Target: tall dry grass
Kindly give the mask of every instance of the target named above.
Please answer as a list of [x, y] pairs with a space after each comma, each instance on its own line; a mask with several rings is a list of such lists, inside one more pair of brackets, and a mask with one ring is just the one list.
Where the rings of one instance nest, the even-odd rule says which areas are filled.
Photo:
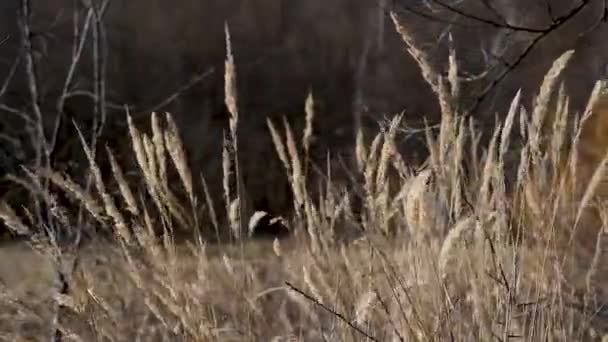
[[[232, 116], [223, 154], [226, 222], [219, 222], [212, 206], [217, 194], [210, 194], [203, 179], [196, 183], [171, 115], [151, 115], [152, 137], [129, 124], [132, 146], [142, 184], [127, 184], [120, 164], [112, 162], [111, 174], [102, 174], [91, 151], [82, 139], [94, 184], [89, 193], [69, 176], [50, 170], [30, 170], [53, 184], [52, 192], [21, 178], [52, 209], [50, 219], [69, 226], [74, 208], [82, 206], [87, 213], [83, 222], [110, 233], [110, 240], [97, 236], [77, 250], [67, 250], [34, 228], [38, 222], [23, 209], [0, 205], [0, 218], [17, 233], [33, 235], [37, 252], [52, 256], [51, 269], [73, 264], [68, 276], [69, 291], [32, 303], [7, 286], [2, 289], [1, 338], [16, 340], [27, 329], [38, 332], [38, 339], [48, 339], [49, 329], [59, 328], [66, 340], [154, 341], [159, 340], [208, 341], [282, 341], [290, 339], [305, 341], [428, 341], [599, 340], [608, 333], [607, 290], [605, 243], [606, 223], [603, 207], [606, 144], [602, 129], [606, 97], [601, 81], [589, 100], [588, 111], [570, 120], [567, 95], [561, 90], [559, 78], [573, 52], [567, 52], [554, 62], [536, 96], [533, 108], [523, 109], [518, 92], [503, 122], [497, 124], [484, 147], [473, 120], [460, 111], [457, 56], [451, 51], [448, 78], [439, 77], [395, 14], [392, 20], [440, 102], [442, 121], [438, 130], [428, 129], [426, 135], [430, 158], [421, 169], [406, 164], [397, 147], [403, 115], [396, 116], [385, 129], [373, 137], [357, 134], [352, 182], [332, 178], [331, 162], [319, 181], [312, 170], [318, 170], [308, 153], [314, 132], [314, 110], [312, 94], [306, 102], [307, 124], [300, 141], [287, 120], [280, 125], [267, 121], [274, 147], [287, 173], [293, 194], [292, 236], [285, 240], [257, 241], [242, 234], [246, 199], [239, 185], [238, 133], [238, 106], [232, 50], [228, 48], [226, 67], [226, 103]], [[195, 239], [177, 243], [172, 233], [177, 228], [191, 230]], [[207, 236], [232, 236], [232, 241], [214, 245]], [[212, 227], [201, 225], [200, 210], [207, 208]], [[58, 193], [67, 194], [74, 207], [53, 200]], [[168, 179], [169, 168], [175, 168], [179, 178]], [[55, 303], [59, 309], [49, 313], [48, 303]]]

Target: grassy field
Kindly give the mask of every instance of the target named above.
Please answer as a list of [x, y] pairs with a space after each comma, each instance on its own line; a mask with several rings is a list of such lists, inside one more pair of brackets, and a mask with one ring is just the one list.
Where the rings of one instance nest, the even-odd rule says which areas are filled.
[[[456, 58], [450, 58], [448, 78], [439, 78], [395, 16], [396, 27], [441, 105], [442, 123], [425, 131], [430, 158], [422, 165], [407, 165], [397, 147], [405, 118], [399, 114], [376, 136], [357, 135], [352, 160], [346, 160], [340, 173], [351, 176], [335, 179], [337, 163], [314, 165], [309, 157], [314, 134], [314, 96], [305, 101], [306, 125], [302, 133], [292, 131], [289, 122], [268, 122], [269, 133], [290, 182], [293, 195], [292, 211], [283, 214], [292, 233], [285, 239], [263, 240], [248, 236], [248, 222], [253, 210], [243, 186], [238, 141], [240, 135], [238, 97], [232, 51], [228, 50], [225, 67], [226, 105], [230, 113], [230, 129], [223, 152], [224, 194], [207, 194], [204, 179], [191, 173], [177, 127], [170, 115], [151, 114], [150, 129], [129, 125], [133, 157], [137, 162], [138, 184], [125, 181], [125, 172], [107, 149], [93, 150], [83, 137], [83, 149], [89, 161], [90, 187], [76, 182], [80, 177], [41, 168], [15, 180], [28, 187], [45, 215], [38, 216], [22, 208], [1, 204], [0, 217], [13, 232], [32, 236], [32, 241], [0, 246], [0, 339], [8, 341], [50, 340], [60, 332], [62, 341], [607, 341], [608, 337], [608, 259], [606, 252], [605, 182], [608, 99], [603, 81], [597, 83], [584, 114], [569, 113], [567, 96], [560, 87], [559, 76], [573, 54], [569, 50], [554, 62], [536, 95], [533, 108], [523, 109], [519, 93], [486, 144], [474, 123], [459, 111], [460, 97]], [[76, 245], [40, 233], [42, 226], [50, 232], [94, 226], [101, 232]], [[100, 170], [94, 154], [107, 153], [112, 169]], [[224, 204], [225, 214], [214, 212], [217, 202]], [[190, 238], [176, 238], [178, 232], [190, 232]]]

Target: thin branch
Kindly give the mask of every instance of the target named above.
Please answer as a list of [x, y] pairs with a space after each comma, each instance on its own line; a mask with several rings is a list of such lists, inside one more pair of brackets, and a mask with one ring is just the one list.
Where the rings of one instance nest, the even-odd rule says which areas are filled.
[[85, 19], [81, 29], [78, 26], [77, 13], [74, 14], [73, 43], [72, 61], [71, 62], [66, 75], [62, 92], [57, 102], [57, 109], [58, 113], [63, 113], [63, 110], [67, 94], [70, 93], [70, 87], [75, 76], [75, 72], [80, 61], [83, 53], [89, 30], [90, 30], [92, 21], [96, 18], [102, 18], [109, 6], [109, 0], [106, 0], [96, 14], [93, 8], [89, 8]]
[[187, 83], [183, 85], [177, 89], [171, 94], [167, 97], [158, 103], [142, 111], [148, 113], [156, 111], [168, 105], [177, 99], [180, 95], [212, 75], [217, 71], [213, 67], [208, 69], [204, 72], [196, 75]]
[[[64, 101], [68, 100], [71, 98], [80, 96], [89, 98], [94, 101], [99, 101], [98, 96], [93, 92], [89, 90], [81, 89], [83, 90], [74, 90], [70, 91], [64, 95]], [[112, 101], [106, 100], [104, 102], [106, 107], [110, 109], [117, 110], [123, 110], [125, 106]]]
[[36, 121], [29, 117], [28, 113], [16, 108], [10, 106], [3, 103], [0, 103], [0, 110], [4, 111], [6, 112], [17, 116], [23, 120], [28, 124], [32, 126], [36, 126]]
[[5, 94], [8, 89], [9, 86], [21, 62], [22, 57], [21, 54], [18, 54], [15, 59], [15, 60], [11, 66], [2, 86], [0, 89], [0, 98], [2, 98]]
[[548, 30], [551, 27], [541, 28], [540, 29], [521, 26], [516, 25], [512, 25], [507, 22], [502, 23], [470, 13], [463, 10], [457, 8], [451, 5], [447, 4], [440, 0], [429, 0], [441, 7], [445, 9], [469, 19], [498, 28], [508, 29], [516, 31], [526, 32], [531, 33], [542, 33]]
[[0, 42], [0, 46], [7, 42], [10, 38], [10, 35], [7, 35], [7, 36], [3, 38]]
[[502, 21], [503, 25], [504, 24], [508, 23], [507, 20], [504, 15], [501, 14], [499, 10], [494, 7], [488, 0], [481, 0], [482, 4], [491, 12]]
[[[72, 60], [67, 73], [64, 83], [62, 94], [58, 99], [57, 108], [58, 113], [63, 113], [63, 110], [65, 102], [65, 96], [69, 91], [70, 86], [75, 73], [76, 68], [79, 62], [83, 52], [86, 39], [87, 35], [93, 16], [93, 12], [90, 8], [89, 10], [81, 31], [80, 36], [76, 33], [74, 33], [75, 40], [79, 36], [79, 40], [74, 42], [74, 46]], [[74, 29], [75, 31], [79, 30], [75, 23]]]
[[[105, 124], [107, 113], [105, 104], [106, 92], [107, 45], [107, 41], [103, 21], [103, 11], [109, 3], [109, 0], [104, 0], [100, 7], [102, 8], [97, 8], [96, 4], [92, 1], [90, 6], [93, 11], [94, 15], [93, 45], [94, 81], [94, 91], [97, 96], [95, 100], [95, 121], [96, 125], [93, 128], [94, 141], [101, 132]], [[99, 122], [96, 121], [99, 117]]]
[[535, 46], [547, 36], [547, 34], [541, 34], [534, 38], [517, 58], [514, 63], [506, 64], [507, 68], [485, 88], [483, 92], [477, 97], [473, 105], [469, 111], [466, 112], [470, 113], [475, 112], [491, 92], [513, 71], [516, 67], [520, 65], [523, 61], [531, 52]]
[[369, 340], [378, 342], [379, 340], [374, 337], [370, 335], [361, 328], [354, 324], [343, 315], [328, 307], [314, 298], [310, 295], [299, 289], [290, 283], [285, 281], [286, 286], [297, 293], [303, 296], [307, 300], [313, 303], [329, 313], [342, 321], [355, 331]]
[[464, 28], [478, 28], [482, 25], [474, 25], [461, 23], [454, 20], [446, 19], [442, 18], [438, 16], [426, 13], [423, 11], [418, 9], [419, 5], [412, 5], [398, 4], [398, 8], [388, 8], [382, 7], [385, 15], [389, 17], [391, 12], [394, 11], [400, 13], [405, 12], [427, 20], [453, 26]]
[[36, 164], [39, 168], [41, 163], [41, 154], [43, 145], [46, 140], [43, 125], [43, 119], [40, 104], [40, 100], [38, 88], [38, 82], [35, 61], [34, 61], [32, 45], [30, 38], [32, 33], [30, 29], [31, 11], [30, 0], [21, 0], [22, 20], [21, 21], [22, 37], [22, 41], [24, 49], [26, 64], [26, 72], [27, 76], [32, 108], [37, 121], [37, 134], [42, 143], [39, 143]]
[[487, 97], [513, 70], [517, 68], [539, 43], [549, 35], [574, 17], [584, 9], [589, 4], [591, 0], [583, 0], [564, 15], [554, 18], [551, 24], [544, 28], [540, 29], [531, 28], [513, 25], [506, 23], [501, 23], [469, 13], [445, 3], [440, 0], [430, 0], [434, 3], [437, 4], [443, 8], [458, 14], [466, 18], [483, 23], [498, 28], [506, 29], [523, 32], [533, 33], [537, 34], [526, 47], [512, 63], [502, 61], [506, 67], [482, 92], [477, 98], [472, 106], [467, 112], [469, 115], [475, 112]]
[[486, 89], [479, 95], [471, 109], [467, 112], [471, 113], [475, 112], [487, 97], [513, 70], [517, 68], [532, 51], [536, 45], [537, 45], [551, 33], [578, 14], [591, 0], [583, 0], [580, 4], [569, 11], [566, 15], [559, 17], [550, 25], [548, 30], [537, 35], [517, 58], [512, 64], [511, 62], [504, 71], [486, 87]]

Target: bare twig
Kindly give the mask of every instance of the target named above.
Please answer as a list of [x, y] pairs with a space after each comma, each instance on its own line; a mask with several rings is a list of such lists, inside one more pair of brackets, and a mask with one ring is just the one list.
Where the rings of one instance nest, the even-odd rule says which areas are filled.
[[515, 25], [512, 25], [505, 21], [503, 22], [499, 22], [473, 14], [457, 8], [451, 5], [447, 4], [440, 0], [430, 0], [430, 1], [447, 10], [451, 12], [456, 13], [463, 17], [485, 24], [498, 28], [510, 29], [511, 30], [532, 33], [542, 33], [548, 30], [550, 28], [534, 28]]
[[0, 110], [2, 110], [6, 112], [14, 115], [20, 118], [30, 125], [35, 125], [36, 122], [31, 118], [29, 117], [28, 113], [24, 111], [10, 106], [2, 103], [0, 103]]
[[100, 21], [107, 9], [109, 4], [109, 0], [105, 0], [100, 9], [96, 11], [92, 8], [88, 9], [86, 17], [80, 29], [78, 25], [77, 8], [74, 9], [74, 20], [73, 35], [74, 39], [73, 46], [72, 59], [65, 78], [62, 92], [57, 102], [57, 109], [58, 113], [63, 113], [64, 104], [70, 92], [70, 88], [75, 75], [76, 70], [82, 57], [89, 30], [91, 29], [91, 23], [98, 17]]
[[487, 0], [481, 0], [482, 4], [492, 13], [497, 17], [500, 18], [501, 22], [506, 24], [507, 22], [507, 20], [503, 14], [492, 4]]
[[303, 291], [299, 289], [293, 285], [289, 282], [285, 282], [286, 286], [297, 293], [302, 296], [307, 300], [313, 303], [329, 313], [342, 321], [355, 331], [371, 341], [380, 341], [369, 334], [346, 318], [343, 314], [335, 311]]
[[[40, 102], [38, 86], [38, 81], [31, 40], [31, 30], [30, 28], [31, 12], [30, 0], [21, 0], [22, 19], [21, 17], [22, 41], [24, 50], [26, 65], [26, 69], [32, 109], [36, 118], [37, 124], [37, 132], [40, 142], [37, 147], [36, 167], [40, 167], [42, 162], [42, 153], [46, 140], [43, 125], [43, 118], [40, 106]], [[44, 153], [48, 155], [48, 150]]]
[[[64, 82], [64, 86], [62, 91], [62, 95], [58, 98], [57, 109], [58, 113], [63, 113], [63, 110], [66, 98], [65, 97], [68, 92], [75, 74], [75, 71], [83, 52], [87, 35], [93, 15], [93, 11], [89, 10], [81, 31], [78, 28], [77, 23], [75, 23], [74, 28], [74, 35], [75, 39], [74, 44], [72, 59], [72, 61], [70, 65]], [[81, 32], [80, 34], [77, 32]]]
[[4, 80], [4, 82], [1, 88], [0, 89], [0, 98], [2, 98], [5, 94], [8, 89], [9, 86], [21, 62], [22, 57], [21, 54], [18, 54], [10, 68], [8, 73]]
[[190, 89], [199, 83], [212, 75], [216, 72], [216, 68], [210, 68], [202, 73], [200, 73], [191, 78], [191, 80], [181, 86], [169, 95], [164, 99], [156, 104], [149, 107], [140, 111], [147, 114], [148, 113], [158, 111], [164, 107], [170, 104], [178, 98], [182, 94]]
[[7, 35], [7, 36], [3, 38], [0, 42], [0, 46], [7, 42], [10, 38], [10, 35]]

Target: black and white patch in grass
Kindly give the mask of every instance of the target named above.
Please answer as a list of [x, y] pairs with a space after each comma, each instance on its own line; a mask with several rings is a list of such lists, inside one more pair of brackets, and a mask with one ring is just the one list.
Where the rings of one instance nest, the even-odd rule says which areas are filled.
[[272, 239], [285, 237], [289, 235], [290, 231], [282, 217], [275, 217], [264, 211], [257, 211], [250, 217], [248, 228], [248, 233], [249, 237], [258, 238], [268, 238]]

